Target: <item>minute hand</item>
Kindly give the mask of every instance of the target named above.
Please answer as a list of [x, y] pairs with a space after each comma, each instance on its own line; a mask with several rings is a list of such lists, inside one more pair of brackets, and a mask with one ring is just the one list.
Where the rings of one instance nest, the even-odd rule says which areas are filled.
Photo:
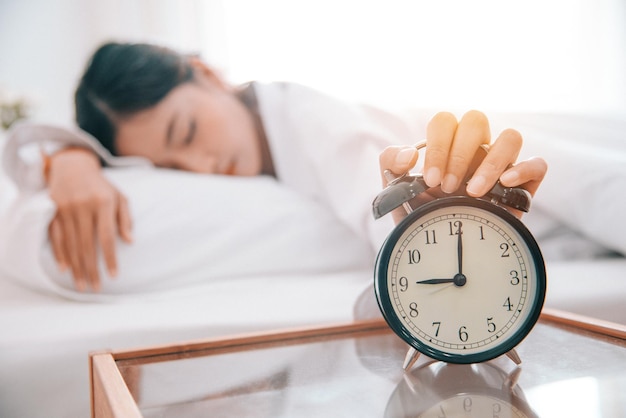
[[462, 224], [459, 220], [459, 225], [457, 233], [458, 236], [457, 241], [457, 246], [458, 268], [458, 274], [461, 275], [463, 274], [462, 270], [463, 262], [463, 250], [462, 229]]

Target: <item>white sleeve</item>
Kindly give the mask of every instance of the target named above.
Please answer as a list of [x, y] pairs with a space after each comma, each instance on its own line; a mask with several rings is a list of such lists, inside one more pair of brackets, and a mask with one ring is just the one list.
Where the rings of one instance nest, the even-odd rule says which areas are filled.
[[69, 146], [80, 146], [93, 150], [95, 154], [99, 156], [106, 165], [115, 166], [122, 166], [151, 165], [147, 160], [137, 157], [113, 157], [97, 140], [78, 128], [69, 128], [57, 126], [29, 123], [20, 123], [13, 127], [9, 133], [3, 155], [3, 167], [7, 175], [17, 186], [20, 191], [35, 191], [45, 188], [45, 182], [43, 176], [43, 164], [42, 153], [49, 154]]
[[414, 123], [396, 113], [345, 102], [299, 85], [286, 85], [281, 89], [260, 89], [261, 109], [275, 168], [280, 181], [328, 204], [337, 217], [376, 251], [394, 226], [390, 215], [374, 221], [371, 203], [382, 188], [379, 167], [379, 154], [386, 146], [416, 143], [424, 137], [425, 132], [418, 133], [419, 123]]
[[13, 280], [26, 287], [54, 291], [57, 287], [52, 281], [48, 280], [48, 276], [41, 262], [47, 242], [48, 225], [56, 210], [54, 204], [43, 190], [30, 193], [21, 193], [0, 215], [0, 270], [2, 277]]
[[344, 114], [344, 125], [334, 124], [326, 144], [321, 147], [321, 142], [313, 143], [310, 150], [311, 156], [315, 161], [316, 172], [330, 206], [340, 219], [369, 243], [376, 252], [395, 225], [391, 215], [375, 220], [372, 213], [372, 203], [377, 194], [383, 189], [379, 166], [379, 155], [384, 148], [391, 145], [410, 144], [418, 142], [421, 138], [415, 134], [389, 114], [379, 113], [373, 109], [353, 109], [354, 114]]

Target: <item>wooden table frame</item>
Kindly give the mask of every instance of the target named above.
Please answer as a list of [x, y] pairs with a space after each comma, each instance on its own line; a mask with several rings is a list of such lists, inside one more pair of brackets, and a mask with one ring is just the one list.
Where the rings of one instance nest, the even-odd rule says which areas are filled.
[[[182, 358], [249, 350], [309, 342], [322, 341], [331, 339], [355, 337], [388, 332], [389, 328], [383, 319], [376, 319], [329, 326], [301, 328], [274, 332], [263, 332], [236, 336], [224, 337], [132, 350], [98, 352], [90, 353], [90, 375], [91, 409], [93, 418], [143, 418], [141, 413], [119, 366], [147, 364]], [[626, 340], [626, 326], [571, 313], [552, 309], [544, 309], [540, 317], [541, 321], [559, 324], [619, 339]]]

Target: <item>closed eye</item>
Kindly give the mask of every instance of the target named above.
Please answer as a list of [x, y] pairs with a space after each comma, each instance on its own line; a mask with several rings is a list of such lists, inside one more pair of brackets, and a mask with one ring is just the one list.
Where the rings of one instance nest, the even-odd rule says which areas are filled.
[[183, 145], [186, 146], [190, 145], [194, 138], [196, 130], [196, 123], [195, 119], [192, 119], [189, 124], [189, 130], [187, 135], [184, 139], [183, 141]]

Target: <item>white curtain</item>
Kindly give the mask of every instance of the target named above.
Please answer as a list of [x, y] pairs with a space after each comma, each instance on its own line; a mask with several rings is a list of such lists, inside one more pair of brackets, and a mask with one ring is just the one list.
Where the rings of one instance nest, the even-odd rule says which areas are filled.
[[349, 96], [440, 107], [470, 107], [542, 111], [616, 112], [626, 110], [626, 3], [622, 0], [436, 0], [319, 0], [306, 2], [285, 0], [224, 0], [224, 13], [229, 73], [236, 79], [264, 78], [269, 79], [283, 78], [311, 84]]
[[198, 52], [234, 83], [252, 79], [297, 81], [349, 98], [441, 108], [585, 112], [626, 114], [626, 8], [624, 0], [309, 0], [20, 0], [0, 0], [0, 87], [30, 95], [36, 101], [35, 119], [55, 122], [72, 123], [72, 91], [89, 55], [99, 43], [111, 39], [158, 42], [188, 52]]

